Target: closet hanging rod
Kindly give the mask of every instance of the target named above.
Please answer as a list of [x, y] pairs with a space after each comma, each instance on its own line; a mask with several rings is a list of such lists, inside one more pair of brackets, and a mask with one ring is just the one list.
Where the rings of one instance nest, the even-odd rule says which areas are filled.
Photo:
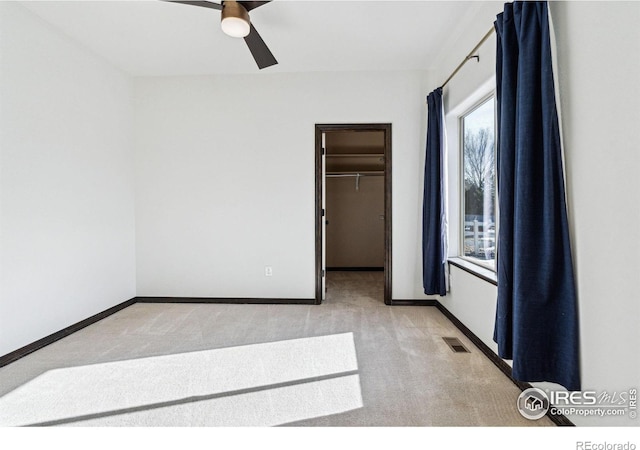
[[470, 59], [476, 58], [479, 62], [479, 56], [475, 54], [482, 44], [495, 32], [495, 28], [493, 26], [479, 42], [456, 68], [440, 87], [442, 89], [458, 72]]
[[335, 174], [331, 174], [329, 173], [325, 176], [329, 178], [348, 177], [356, 177], [375, 176], [384, 176], [384, 173], [355, 173]]

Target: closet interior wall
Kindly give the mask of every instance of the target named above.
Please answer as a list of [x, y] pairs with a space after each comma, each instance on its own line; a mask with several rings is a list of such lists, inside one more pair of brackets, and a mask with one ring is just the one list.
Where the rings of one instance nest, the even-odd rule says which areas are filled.
[[384, 243], [385, 215], [384, 192], [385, 136], [383, 131], [334, 131], [326, 134], [326, 266], [328, 270], [382, 270], [384, 266], [385, 250]]

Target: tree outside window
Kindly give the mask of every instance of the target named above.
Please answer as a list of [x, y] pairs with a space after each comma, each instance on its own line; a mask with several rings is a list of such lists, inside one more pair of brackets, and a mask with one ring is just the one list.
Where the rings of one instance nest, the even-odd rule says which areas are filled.
[[495, 177], [496, 173], [495, 154], [495, 113], [494, 98], [492, 97], [479, 105], [461, 118], [462, 140], [463, 144], [462, 153], [463, 164], [462, 169], [463, 186], [464, 190], [462, 214], [463, 244], [463, 255], [468, 258], [494, 269], [496, 252], [496, 188]]

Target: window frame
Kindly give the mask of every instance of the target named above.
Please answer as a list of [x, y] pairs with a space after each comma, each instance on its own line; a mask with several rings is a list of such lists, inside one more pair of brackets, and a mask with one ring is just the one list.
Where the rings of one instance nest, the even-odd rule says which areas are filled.
[[[497, 177], [497, 117], [496, 92], [495, 88], [484, 94], [474, 99], [473, 103], [468, 107], [461, 111], [457, 116], [458, 152], [458, 184], [459, 196], [457, 204], [459, 212], [458, 223], [458, 253], [456, 257], [467, 262], [496, 273], [496, 262], [498, 250], [499, 213], [498, 208]], [[464, 119], [472, 113], [487, 103], [491, 99], [494, 105], [494, 143], [493, 162], [495, 170], [494, 173], [494, 184], [496, 188], [494, 203], [495, 245], [495, 255], [491, 262], [470, 256], [465, 255], [465, 177], [464, 136], [465, 129], [464, 124]]]

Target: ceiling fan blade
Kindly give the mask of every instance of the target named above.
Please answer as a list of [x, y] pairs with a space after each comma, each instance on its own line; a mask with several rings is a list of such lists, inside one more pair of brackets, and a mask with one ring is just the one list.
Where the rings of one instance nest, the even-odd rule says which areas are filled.
[[237, 1], [248, 11], [250, 11], [261, 6], [265, 4], [270, 3], [271, 0], [267, 0], [269, 1]]
[[222, 8], [222, 4], [215, 3], [207, 1], [186, 1], [166, 0], [162, 0], [167, 2], [184, 4], [203, 7], [219, 10], [223, 9]]
[[253, 25], [254, 24], [250, 24], [250, 33], [244, 39], [251, 53], [259, 68], [262, 69], [277, 64], [277, 61]]

